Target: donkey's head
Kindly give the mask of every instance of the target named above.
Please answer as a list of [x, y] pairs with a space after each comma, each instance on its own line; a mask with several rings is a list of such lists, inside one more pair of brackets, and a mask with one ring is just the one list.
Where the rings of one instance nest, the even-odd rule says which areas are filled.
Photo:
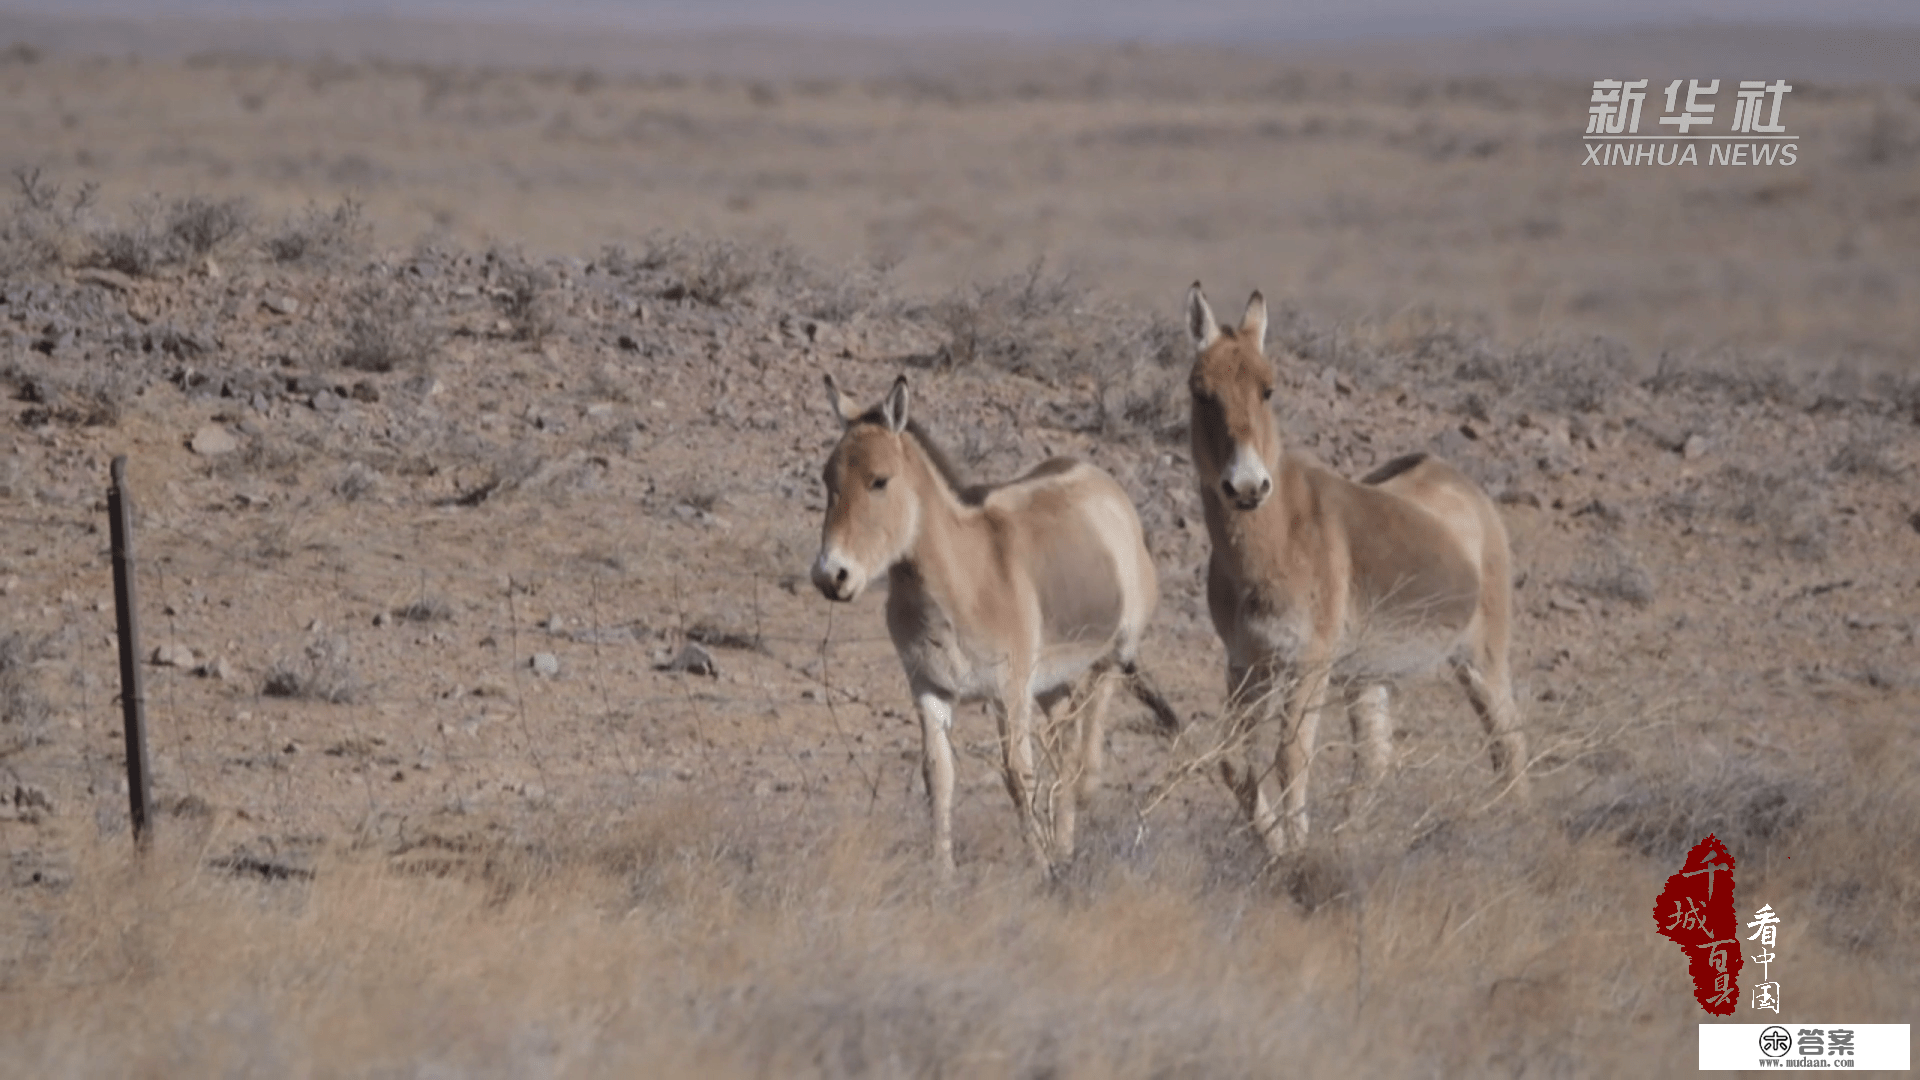
[[906, 377], [900, 376], [879, 406], [863, 411], [842, 393], [829, 374], [825, 381], [844, 432], [823, 470], [827, 506], [820, 550], [812, 569], [813, 584], [829, 599], [848, 602], [858, 597], [872, 578], [888, 570], [910, 552], [918, 533], [920, 508], [908, 443], [914, 436], [907, 431], [909, 394]]
[[1188, 294], [1187, 326], [1197, 354], [1188, 380], [1192, 403], [1191, 428], [1194, 461], [1203, 490], [1216, 492], [1227, 504], [1244, 511], [1258, 508], [1271, 493], [1281, 448], [1277, 424], [1269, 404], [1277, 378], [1273, 363], [1262, 352], [1267, 321], [1265, 301], [1259, 292], [1252, 293], [1239, 328], [1221, 328], [1196, 281]]

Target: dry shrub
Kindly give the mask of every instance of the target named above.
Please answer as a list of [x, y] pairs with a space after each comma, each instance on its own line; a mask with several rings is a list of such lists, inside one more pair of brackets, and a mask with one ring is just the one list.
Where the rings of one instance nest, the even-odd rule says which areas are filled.
[[529, 262], [516, 252], [495, 249], [487, 253], [486, 259], [489, 277], [493, 284], [491, 296], [496, 307], [507, 321], [515, 340], [538, 343], [553, 333], [558, 323], [560, 303], [554, 295], [555, 278], [547, 269]]
[[945, 361], [957, 368], [976, 366], [1015, 373], [1055, 384], [1090, 379], [1097, 392], [1085, 426], [1106, 435], [1120, 437], [1175, 438], [1183, 436], [1187, 410], [1180, 370], [1190, 358], [1184, 332], [1175, 325], [1097, 298], [1067, 274], [1051, 274], [1038, 259], [1023, 273], [994, 282], [962, 288], [930, 305], [925, 314], [946, 337]]
[[665, 299], [691, 299], [710, 306], [720, 306], [737, 298], [762, 281], [791, 268], [791, 258], [782, 250], [770, 250], [725, 239], [709, 238], [669, 237], [652, 243], [642, 263], [667, 273], [670, 281], [659, 293]]
[[161, 269], [207, 255], [247, 232], [250, 213], [247, 201], [240, 198], [217, 200], [196, 196], [166, 201], [154, 196], [134, 203], [131, 223], [111, 225], [95, 233], [92, 262], [132, 276], [150, 276]]
[[274, 262], [285, 264], [300, 264], [321, 267], [342, 263], [363, 255], [371, 235], [371, 225], [364, 218], [361, 204], [350, 198], [345, 198], [330, 209], [311, 204], [299, 213], [288, 216], [264, 242], [265, 251]]
[[404, 282], [378, 278], [359, 285], [347, 298], [348, 314], [343, 340], [335, 359], [344, 368], [373, 373], [387, 373], [406, 367], [424, 367], [440, 343], [440, 332], [418, 307]]
[[1483, 343], [1460, 361], [1454, 372], [1457, 378], [1484, 381], [1516, 405], [1561, 413], [1594, 412], [1603, 409], [1611, 396], [1632, 381], [1633, 360], [1630, 350], [1620, 342], [1598, 336], [1578, 341], [1553, 340], [1528, 343], [1507, 351]]
[[20, 168], [13, 173], [16, 187], [15, 200], [0, 223], [0, 279], [82, 261], [87, 249], [86, 235], [98, 185], [83, 184], [63, 200], [61, 186], [45, 178], [39, 168]]
[[1688, 481], [1682, 489], [1661, 497], [1660, 509], [1669, 519], [1688, 523], [1710, 518], [1731, 522], [1754, 531], [1757, 544], [1782, 551], [1796, 559], [1812, 562], [1823, 561], [1829, 554], [1831, 497], [1823, 485], [1807, 474], [1761, 471], [1730, 463], [1708, 477]]

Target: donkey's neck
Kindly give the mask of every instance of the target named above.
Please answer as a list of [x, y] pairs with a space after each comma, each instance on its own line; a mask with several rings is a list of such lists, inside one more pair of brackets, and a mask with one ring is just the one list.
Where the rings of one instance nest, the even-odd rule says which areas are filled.
[[901, 567], [919, 577], [930, 592], [947, 603], [966, 605], [966, 594], [981, 583], [977, 572], [968, 572], [991, 558], [992, 536], [983, 508], [968, 503], [953, 485], [953, 472], [920, 437], [906, 440], [919, 505], [918, 528]]

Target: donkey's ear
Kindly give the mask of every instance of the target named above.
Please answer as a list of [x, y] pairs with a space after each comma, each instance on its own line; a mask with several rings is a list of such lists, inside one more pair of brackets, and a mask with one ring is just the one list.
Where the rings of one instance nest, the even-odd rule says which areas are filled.
[[897, 377], [881, 407], [882, 416], [889, 427], [896, 434], [902, 432], [907, 427], [910, 396], [907, 377], [903, 374]]
[[1264, 342], [1267, 326], [1267, 307], [1262, 293], [1256, 290], [1250, 296], [1238, 334], [1240, 338], [1253, 342], [1258, 350], [1264, 351]]
[[830, 373], [823, 376], [835, 414], [844, 426], [850, 425], [858, 418], [862, 411], [853, 400], [840, 389]]
[[1219, 338], [1221, 332], [1214, 315], [1204, 296], [1200, 282], [1195, 281], [1189, 290], [1187, 309], [1187, 328], [1196, 352], [1203, 352]]

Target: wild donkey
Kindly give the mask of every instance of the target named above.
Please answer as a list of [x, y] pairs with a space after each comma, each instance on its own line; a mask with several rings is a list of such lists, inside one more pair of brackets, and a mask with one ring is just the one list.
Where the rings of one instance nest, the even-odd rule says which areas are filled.
[[1275, 388], [1276, 368], [1263, 352], [1267, 309], [1260, 293], [1253, 292], [1239, 328], [1221, 328], [1196, 281], [1188, 296], [1188, 326], [1197, 355], [1190, 373], [1192, 454], [1212, 548], [1208, 579], [1208, 607], [1227, 654], [1229, 708], [1243, 732], [1278, 709], [1282, 714], [1272, 771], [1284, 814], [1277, 817], [1268, 798], [1267, 769], [1250, 750], [1244, 773], [1225, 761], [1221, 773], [1271, 853], [1278, 855], [1304, 839], [1308, 830], [1307, 786], [1319, 715], [1332, 680], [1345, 687], [1361, 779], [1377, 783], [1391, 757], [1387, 681], [1451, 661], [1490, 737], [1492, 763], [1511, 789], [1524, 793], [1526, 753], [1509, 681], [1510, 555], [1506, 532], [1492, 500], [1461, 472], [1422, 453], [1396, 459], [1355, 484], [1301, 453], [1284, 451], [1269, 400]]
[[[1104, 714], [1116, 665], [1165, 725], [1178, 727], [1173, 713], [1139, 678], [1133, 662], [1158, 598], [1157, 579], [1134, 507], [1120, 485], [1096, 466], [1064, 458], [1049, 460], [1019, 479], [998, 486], [964, 486], [941, 451], [909, 417], [908, 381], [900, 376], [881, 405], [862, 411], [826, 377], [844, 433], [823, 470], [828, 502], [813, 582], [831, 601], [853, 601], [878, 574], [888, 574], [887, 624], [920, 714], [935, 858], [942, 872], [952, 871], [951, 811], [955, 769], [949, 735], [956, 703], [986, 699], [998, 701], [1006, 783], [1030, 846], [1044, 868], [1072, 856], [1077, 801], [1095, 790], [1102, 762]], [[1073, 710], [1077, 760], [1053, 784], [1050, 831], [1036, 817], [1035, 767], [1030, 738], [1035, 700], [1050, 714], [1065, 700]]]

